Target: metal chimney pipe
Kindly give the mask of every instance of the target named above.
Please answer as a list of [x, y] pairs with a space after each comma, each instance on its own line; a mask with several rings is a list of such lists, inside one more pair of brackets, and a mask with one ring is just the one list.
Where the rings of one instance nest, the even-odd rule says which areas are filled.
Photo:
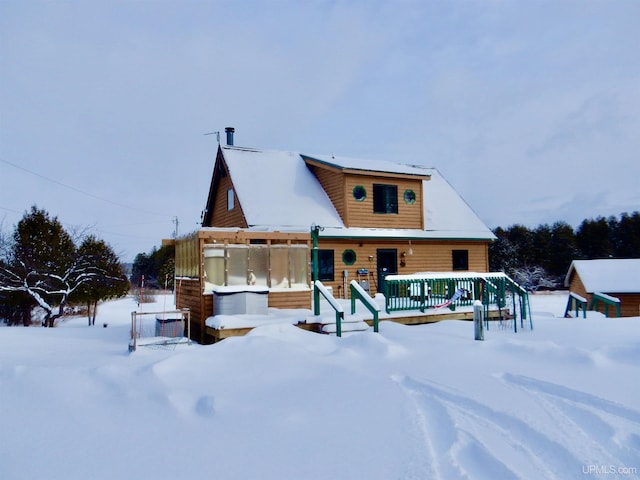
[[226, 141], [227, 145], [233, 146], [234, 144], [234, 135], [235, 129], [232, 127], [226, 127], [225, 129], [226, 137]]

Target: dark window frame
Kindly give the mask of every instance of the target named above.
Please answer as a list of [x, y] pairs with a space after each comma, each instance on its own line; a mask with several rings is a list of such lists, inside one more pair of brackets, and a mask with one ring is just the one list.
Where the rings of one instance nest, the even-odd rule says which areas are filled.
[[457, 249], [452, 251], [452, 271], [469, 271], [469, 251], [467, 250]]
[[342, 256], [342, 260], [345, 265], [352, 265], [356, 263], [357, 257], [356, 252], [352, 249], [347, 249], [343, 251]]
[[377, 214], [398, 214], [398, 186], [390, 184], [373, 184], [373, 212]]
[[323, 281], [335, 281], [335, 254], [334, 250], [324, 249], [318, 249], [318, 280]]
[[360, 185], [358, 185], [353, 188], [352, 193], [353, 196], [356, 201], [360, 202], [364, 202], [367, 196], [367, 192], [364, 186]]
[[416, 201], [417, 196], [416, 196], [415, 192], [411, 189], [407, 189], [404, 191], [403, 198], [405, 203], [409, 205], [413, 205]]

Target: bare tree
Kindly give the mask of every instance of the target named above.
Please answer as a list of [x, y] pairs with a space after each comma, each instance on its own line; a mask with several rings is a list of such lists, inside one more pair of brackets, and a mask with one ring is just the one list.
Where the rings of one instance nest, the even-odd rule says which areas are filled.
[[99, 271], [84, 258], [78, 255], [76, 247], [71, 237], [64, 229], [56, 217], [51, 218], [48, 213], [34, 206], [16, 226], [10, 246], [4, 249], [4, 257], [0, 265], [0, 293], [13, 294], [21, 293], [27, 296], [45, 311], [45, 326], [54, 327], [55, 320], [62, 315], [70, 295], [83, 285], [99, 275]]

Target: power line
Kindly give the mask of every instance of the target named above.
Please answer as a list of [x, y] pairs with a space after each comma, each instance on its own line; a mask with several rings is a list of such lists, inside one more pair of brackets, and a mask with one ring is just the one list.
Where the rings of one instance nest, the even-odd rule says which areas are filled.
[[148, 214], [163, 216], [167, 215], [164, 213], [153, 212], [143, 209], [122, 204], [96, 195], [85, 191], [78, 188], [48, 177], [8, 161], [0, 156], [0, 161], [15, 168], [55, 184], [92, 198], [123, 208]]
[[14, 213], [20, 214], [24, 213], [13, 209], [12, 209], [0, 206], [0, 209], [3, 210]]

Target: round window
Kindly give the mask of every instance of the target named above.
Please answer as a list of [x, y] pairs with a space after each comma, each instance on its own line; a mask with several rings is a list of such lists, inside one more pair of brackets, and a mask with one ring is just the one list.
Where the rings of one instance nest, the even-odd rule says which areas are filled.
[[353, 265], [356, 261], [356, 254], [352, 249], [348, 249], [343, 252], [342, 257], [344, 264], [349, 265]]
[[357, 185], [359, 186], [354, 187], [352, 192], [354, 197], [356, 201], [364, 201], [367, 195], [366, 190], [363, 186]]
[[406, 189], [404, 193], [404, 199], [405, 203], [410, 204], [414, 204], [416, 200], [416, 195], [414, 191], [410, 189]]

